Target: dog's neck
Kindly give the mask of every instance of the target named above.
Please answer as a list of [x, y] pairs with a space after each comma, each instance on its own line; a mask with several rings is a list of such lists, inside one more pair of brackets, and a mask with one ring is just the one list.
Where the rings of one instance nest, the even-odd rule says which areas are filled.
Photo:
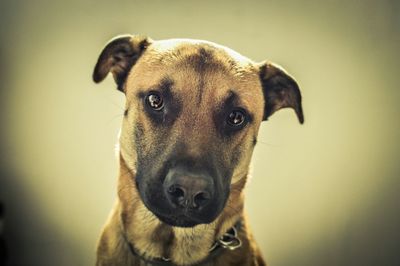
[[140, 255], [148, 259], [161, 258], [170, 258], [171, 261], [179, 265], [186, 264], [194, 264], [204, 259], [209, 255], [209, 251], [214, 242], [218, 238], [233, 226], [243, 216], [243, 188], [245, 184], [246, 177], [232, 185], [231, 193], [223, 211], [215, 221], [209, 224], [203, 224], [190, 228], [182, 228], [170, 226], [162, 222], [151, 212], [144, 205], [137, 190], [134, 179], [136, 174], [127, 167], [121, 155], [120, 157], [120, 173], [118, 185], [119, 211], [122, 229], [125, 237]]

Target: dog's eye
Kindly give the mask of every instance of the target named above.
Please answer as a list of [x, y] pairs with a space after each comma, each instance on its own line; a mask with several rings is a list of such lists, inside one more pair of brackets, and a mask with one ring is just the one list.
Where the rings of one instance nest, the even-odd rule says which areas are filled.
[[235, 109], [237, 110], [233, 110], [228, 116], [227, 119], [227, 123], [231, 126], [235, 127], [244, 126], [246, 122], [246, 115], [245, 111], [240, 109]]
[[148, 105], [148, 106], [157, 111], [159, 111], [163, 109], [164, 105], [164, 103], [161, 95], [157, 93], [153, 92], [152, 92], [148, 94], [146, 98], [146, 102]]

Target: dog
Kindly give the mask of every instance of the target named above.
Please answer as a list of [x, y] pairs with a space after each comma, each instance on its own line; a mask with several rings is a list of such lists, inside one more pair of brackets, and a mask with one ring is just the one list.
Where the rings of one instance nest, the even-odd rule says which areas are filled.
[[293, 108], [301, 124], [304, 120], [300, 92], [297, 82], [283, 68], [269, 61], [257, 63], [226, 47], [207, 41], [187, 39], [174, 39], [155, 41], [148, 37], [137, 35], [116, 36], [103, 49], [94, 68], [93, 81], [99, 83], [111, 72], [118, 88], [126, 96], [126, 105], [119, 140], [119, 161], [118, 198], [98, 242], [96, 265], [216, 265], [229, 266], [266, 265], [258, 247], [249, 229], [243, 208], [244, 202], [244, 190], [249, 173], [249, 166], [261, 122], [266, 120], [274, 113], [283, 108]]

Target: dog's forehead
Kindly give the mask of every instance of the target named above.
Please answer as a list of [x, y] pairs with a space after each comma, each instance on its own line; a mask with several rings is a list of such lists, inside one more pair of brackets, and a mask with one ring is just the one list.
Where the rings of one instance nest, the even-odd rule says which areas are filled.
[[217, 102], [221, 101], [229, 95], [232, 91], [236, 93], [244, 106], [252, 106], [250, 105], [262, 106], [262, 100], [258, 103], [258, 99], [262, 99], [262, 93], [258, 74], [258, 70], [253, 61], [229, 48], [207, 41], [187, 39], [173, 39], [154, 42], [143, 55], [134, 67], [129, 76], [127, 82], [128, 94], [134, 95], [139, 90], [155, 90], [163, 80], [169, 80], [172, 85], [175, 94], [199, 100], [201, 97], [204, 104], [210, 100]]

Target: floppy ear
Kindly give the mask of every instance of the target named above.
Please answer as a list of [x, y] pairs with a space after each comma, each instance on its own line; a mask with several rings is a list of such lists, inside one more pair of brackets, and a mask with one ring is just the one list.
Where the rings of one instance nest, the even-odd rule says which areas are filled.
[[109, 72], [111, 72], [117, 85], [118, 90], [124, 91], [123, 85], [130, 70], [141, 55], [152, 42], [150, 38], [134, 35], [124, 35], [122, 36], [117, 36], [108, 43], [102, 51], [96, 64], [93, 74], [93, 78], [94, 82], [99, 83], [106, 77]]
[[293, 108], [301, 125], [304, 121], [304, 119], [301, 101], [301, 94], [298, 85], [294, 79], [289, 75], [288, 75], [284, 69], [270, 62], [262, 62], [259, 68], [260, 70], [260, 77], [264, 95], [265, 100], [264, 115], [263, 120], [267, 120], [273, 113], [283, 108]]

